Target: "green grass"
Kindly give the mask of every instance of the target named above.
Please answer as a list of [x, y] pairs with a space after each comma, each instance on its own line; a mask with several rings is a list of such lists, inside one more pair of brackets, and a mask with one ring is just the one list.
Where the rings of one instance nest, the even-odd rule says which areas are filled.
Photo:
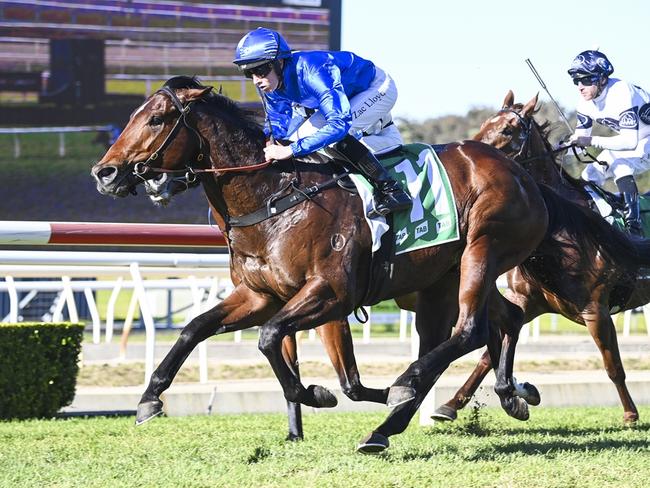
[[[295, 443], [285, 443], [286, 419], [284, 414], [207, 416], [158, 419], [139, 428], [134, 427], [132, 418], [109, 419], [105, 418], [11, 422], [0, 423], [0, 487], [128, 487], [141, 486], [182, 487], [484, 487], [645, 487], [650, 473], [650, 425], [644, 422], [632, 429], [621, 426], [619, 408], [542, 408], [533, 410], [531, 419], [524, 423], [509, 418], [497, 409], [470, 409], [454, 424], [438, 424], [430, 428], [420, 428], [415, 419], [405, 433], [392, 437], [390, 450], [379, 456], [365, 456], [354, 452], [355, 444], [385, 418], [385, 414], [306, 414], [304, 420], [306, 440]], [[650, 407], [641, 407], [641, 419], [650, 416]]]
[[[237, 101], [254, 102], [259, 102], [259, 97], [251, 81], [246, 80], [246, 84], [244, 97], [241, 96], [241, 82], [237, 81], [227, 81], [219, 82], [210, 80], [206, 78], [199, 77], [204, 85], [216, 87], [217, 91], [221, 85], [223, 94]], [[119, 94], [140, 95], [144, 97], [147, 93], [147, 85], [146, 81], [136, 80], [108, 80], [106, 83], [106, 89], [107, 93]], [[150, 89], [152, 93], [163, 85], [168, 79], [163, 77], [157, 80], [150, 80]]]

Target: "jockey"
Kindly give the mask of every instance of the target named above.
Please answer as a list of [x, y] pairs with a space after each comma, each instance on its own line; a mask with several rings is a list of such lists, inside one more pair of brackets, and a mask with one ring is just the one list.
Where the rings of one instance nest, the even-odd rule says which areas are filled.
[[[639, 87], [610, 76], [615, 69], [603, 53], [593, 50], [587, 50], [575, 57], [568, 72], [581, 95], [577, 108], [577, 127], [570, 141], [582, 147], [591, 146], [603, 149], [598, 158], [607, 165], [592, 163], [585, 168], [582, 174], [582, 179], [602, 185], [606, 177], [613, 177], [617, 186], [623, 197], [625, 206], [624, 214], [626, 225], [630, 232], [637, 235], [642, 235], [639, 204], [639, 195], [634, 176], [650, 169], [650, 95]], [[592, 126], [594, 121], [615, 131], [618, 135], [607, 137], [591, 136]]]
[[276, 140], [287, 139], [294, 141], [289, 145], [270, 144], [264, 149], [266, 160], [280, 160], [307, 155], [323, 148], [345, 158], [352, 168], [364, 175], [374, 188], [374, 210], [369, 213], [371, 217], [409, 208], [412, 200], [389, 175], [371, 151], [395, 147], [402, 143], [401, 135], [392, 121], [390, 112], [397, 98], [397, 90], [391, 77], [372, 63], [350, 52], [314, 51], [293, 52], [279, 32], [264, 28], [257, 28], [244, 36], [237, 45], [234, 62], [246, 76], [251, 79], [263, 97], [268, 125], [265, 129], [266, 135]]

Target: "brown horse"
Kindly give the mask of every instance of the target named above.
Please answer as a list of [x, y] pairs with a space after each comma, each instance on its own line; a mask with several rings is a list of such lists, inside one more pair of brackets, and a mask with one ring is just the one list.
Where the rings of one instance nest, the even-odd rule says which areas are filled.
[[[416, 293], [416, 326], [421, 338], [421, 355], [390, 388], [388, 403], [396, 406], [386, 420], [360, 443], [359, 450], [372, 453], [388, 447], [388, 436], [402, 432], [437, 379], [453, 360], [485, 344], [489, 336], [487, 297], [498, 296], [495, 278], [527, 258], [546, 234], [548, 216], [544, 195], [528, 174], [492, 147], [473, 141], [450, 144], [439, 156], [451, 179], [459, 217], [461, 240], [394, 256], [392, 277], [378, 283], [372, 299], [367, 299], [372, 262], [370, 233], [364, 221], [361, 200], [336, 187], [332, 166], [292, 160], [271, 165], [263, 161], [264, 133], [235, 103], [186, 77], [176, 77], [145, 101], [132, 115], [121, 136], [92, 171], [100, 193], [123, 197], [134, 191], [136, 185], [162, 171], [191, 171], [202, 175], [201, 182], [229, 244], [234, 292], [217, 306], [192, 320], [154, 373], [138, 407], [137, 424], [146, 421], [162, 412], [161, 393], [168, 388], [184, 360], [198, 343], [212, 335], [260, 326], [259, 348], [269, 360], [287, 399], [316, 407], [334, 406], [336, 399], [328, 390], [318, 385], [305, 388], [283, 358], [281, 344], [284, 336], [328, 323], [342, 323], [356, 307], [411, 293]], [[455, 321], [455, 330], [449, 339], [449, 325]]]
[[[615, 329], [610, 313], [636, 308], [650, 301], [650, 280], [638, 273], [641, 266], [650, 266], [650, 241], [631, 240], [613, 228], [603, 227], [599, 240], [603, 243], [614, 238], [620, 241], [618, 249], [607, 254], [601, 252], [600, 247], [579, 245], [566, 236], [558, 236], [566, 242], [557, 247], [559, 253], [553, 263], [548, 261], [548, 257], [515, 269], [508, 273], [507, 299], [524, 310], [524, 324], [544, 313], [556, 313], [587, 327], [601, 353], [607, 374], [616, 387], [624, 410], [624, 421], [629, 424], [638, 420], [638, 412], [625, 383], [625, 372], [619, 351]], [[555, 153], [548, 140], [547, 131], [534, 120], [533, 115], [538, 100], [536, 96], [525, 104], [514, 104], [514, 94], [509, 91], [499, 112], [483, 123], [475, 139], [495, 146], [519, 162], [538, 182], [547, 184], [559, 193], [585, 207], [589, 206], [590, 197], [584, 188], [584, 182], [575, 179], [561, 170], [555, 160]], [[453, 398], [436, 410], [434, 418], [445, 420], [455, 420], [457, 411], [467, 404], [490, 368], [490, 355], [486, 352], [470, 377]]]

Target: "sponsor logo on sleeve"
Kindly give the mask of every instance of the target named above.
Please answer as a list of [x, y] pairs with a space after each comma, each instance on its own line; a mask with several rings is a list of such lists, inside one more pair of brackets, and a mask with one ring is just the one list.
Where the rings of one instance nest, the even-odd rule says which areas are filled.
[[645, 124], [650, 125], [650, 103], [646, 103], [639, 108], [639, 117], [641, 121]]
[[596, 122], [616, 132], [620, 131], [618, 120], [611, 118], [603, 118], [601, 119], [597, 119]]
[[592, 119], [585, 115], [579, 112], [577, 112], [577, 124], [576, 128], [579, 129], [586, 129], [591, 127], [592, 125]]
[[638, 117], [636, 111], [638, 107], [634, 107], [624, 111], [620, 114], [619, 121], [619, 127], [622, 129], [630, 129], [637, 130], [639, 125], [638, 122]]

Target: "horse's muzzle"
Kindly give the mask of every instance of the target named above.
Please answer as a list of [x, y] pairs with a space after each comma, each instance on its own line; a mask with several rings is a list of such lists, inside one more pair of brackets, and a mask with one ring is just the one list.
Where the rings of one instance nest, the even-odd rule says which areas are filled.
[[124, 174], [120, 177], [120, 173], [119, 168], [112, 166], [101, 166], [103, 167], [92, 168], [91, 175], [95, 178], [97, 185], [97, 189], [101, 194], [117, 196], [118, 197], [124, 197], [133, 192], [132, 189], [135, 185], [135, 178], [131, 178], [129, 173]]

